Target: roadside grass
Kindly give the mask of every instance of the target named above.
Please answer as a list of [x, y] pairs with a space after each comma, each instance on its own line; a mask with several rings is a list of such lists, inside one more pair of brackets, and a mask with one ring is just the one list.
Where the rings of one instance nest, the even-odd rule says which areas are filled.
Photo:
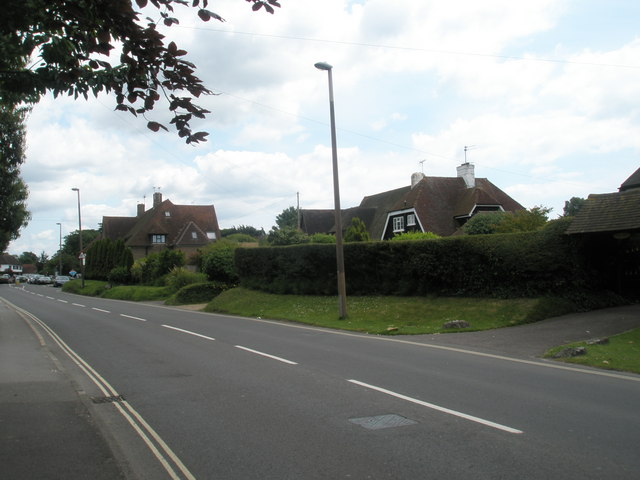
[[108, 282], [93, 280], [85, 280], [85, 287], [81, 288], [81, 281], [75, 280], [72, 282], [68, 282], [61, 288], [66, 292], [89, 296], [94, 296], [111, 299], [134, 301], [150, 301], [165, 300], [169, 298], [172, 292], [166, 287], [140, 286], [117, 286], [110, 288]]
[[550, 358], [563, 349], [571, 347], [585, 347], [587, 353], [579, 356], [564, 358], [553, 358], [556, 360], [576, 364], [614, 370], [631, 372], [640, 374], [640, 327], [621, 334], [609, 337], [609, 342], [605, 344], [599, 344], [589, 345], [585, 342], [578, 342], [555, 347], [546, 352], [544, 356]]
[[[203, 310], [207, 312], [225, 313], [249, 317], [257, 317], [293, 321], [311, 325], [376, 334], [405, 335], [486, 330], [526, 323], [566, 312], [568, 307], [565, 303], [546, 299], [509, 299], [454, 297], [389, 297], [352, 296], [347, 298], [347, 318], [343, 320], [338, 319], [337, 297], [289, 295], [278, 295], [250, 290], [239, 287], [225, 291], [211, 301]], [[471, 324], [467, 329], [445, 329], [442, 324], [454, 320], [463, 320]]]

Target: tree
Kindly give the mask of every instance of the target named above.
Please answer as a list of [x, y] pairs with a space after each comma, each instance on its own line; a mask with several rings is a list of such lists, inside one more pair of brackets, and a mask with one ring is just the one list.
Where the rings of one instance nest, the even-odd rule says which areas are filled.
[[298, 225], [298, 211], [295, 207], [291, 206], [282, 211], [281, 213], [276, 216], [276, 224], [279, 229], [283, 229], [288, 228], [297, 229]]
[[[209, 111], [194, 104], [192, 99], [211, 93], [195, 74], [195, 65], [183, 58], [188, 53], [172, 42], [165, 46], [164, 36], [157, 31], [158, 21], [169, 27], [180, 22], [173, 16], [176, 5], [196, 8], [198, 17], [205, 22], [211, 19], [225, 21], [219, 15], [207, 10], [208, 0], [134, 0], [138, 9], [153, 5], [159, 12], [160, 18], [140, 18], [141, 12], [135, 10], [132, 0], [5, 0], [0, 19], [0, 98], [17, 105], [22, 102], [35, 103], [48, 91], [56, 96], [64, 94], [87, 98], [90, 93], [96, 96], [101, 92], [114, 93], [116, 98], [116, 109], [145, 117], [162, 98], [167, 99], [169, 111], [174, 115], [171, 121], [180, 136], [190, 143], [205, 141], [206, 132], [192, 132], [190, 123], [193, 118], [204, 118]], [[254, 12], [263, 8], [271, 14], [279, 5], [278, 0], [245, 0], [251, 3]], [[167, 127], [155, 121], [148, 121], [147, 126], [154, 132]], [[23, 64], [35, 56], [38, 62], [29, 66]]]
[[349, 226], [346, 230], [344, 236], [344, 242], [355, 242], [370, 241], [370, 236], [363, 221], [357, 217], [353, 217]]
[[528, 210], [520, 210], [508, 213], [504, 216], [502, 220], [497, 226], [496, 233], [514, 233], [532, 231], [542, 228], [548, 222], [548, 215], [552, 209], [547, 207], [539, 206], [535, 206]]
[[580, 209], [585, 203], [586, 199], [578, 197], [572, 197], [571, 199], [565, 202], [563, 210], [563, 216], [575, 216]]
[[495, 233], [498, 226], [506, 214], [506, 212], [500, 211], [496, 211], [494, 212], [485, 212], [475, 215], [466, 222], [463, 227], [463, 231], [468, 235], [487, 234]]
[[18, 238], [20, 229], [26, 226], [31, 217], [27, 209], [26, 201], [28, 196], [28, 188], [20, 176], [20, 168], [25, 158], [25, 151], [26, 147], [24, 121], [28, 108], [14, 108], [0, 97], [0, 251], [4, 251], [12, 240]]
[[38, 261], [38, 257], [35, 253], [31, 252], [24, 252], [19, 256], [19, 260], [22, 265], [27, 264], [31, 264], [36, 265]]
[[231, 235], [240, 234], [249, 235], [255, 239], [260, 239], [266, 235], [265, 231], [262, 228], [258, 230], [257, 228], [250, 226], [241, 225], [237, 227], [235, 226], [225, 229], [221, 229], [221, 237], [227, 237]]

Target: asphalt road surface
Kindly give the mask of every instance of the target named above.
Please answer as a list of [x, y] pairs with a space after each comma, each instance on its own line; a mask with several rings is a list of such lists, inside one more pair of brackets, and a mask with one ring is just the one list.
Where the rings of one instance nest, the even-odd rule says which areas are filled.
[[280, 322], [208, 314], [142, 304], [75, 296], [47, 286], [23, 285], [2, 289], [1, 295], [24, 313], [41, 333], [56, 340], [59, 358], [79, 388], [93, 399], [91, 413], [116, 455], [129, 465], [135, 478], [256, 479], [569, 479], [640, 479], [640, 376], [580, 368], [543, 361], [510, 358], [430, 344], [422, 337], [385, 337], [339, 332]]

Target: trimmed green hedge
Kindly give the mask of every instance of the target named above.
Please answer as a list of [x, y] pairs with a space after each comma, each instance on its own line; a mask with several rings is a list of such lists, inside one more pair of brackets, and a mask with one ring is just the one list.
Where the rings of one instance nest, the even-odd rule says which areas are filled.
[[[584, 289], [588, 275], [577, 246], [571, 238], [563, 234], [568, 225], [567, 221], [558, 221], [548, 223], [546, 228], [535, 232], [451, 237], [432, 240], [404, 242], [376, 242], [350, 243], [344, 245], [347, 293], [353, 295], [486, 295], [503, 297], [556, 295]], [[235, 262], [242, 286], [274, 293], [309, 294], [336, 294], [336, 272], [335, 245], [306, 245], [236, 250]]]
[[222, 292], [230, 288], [227, 284], [219, 282], [207, 282], [205, 283], [196, 283], [188, 285], [178, 290], [171, 300], [166, 303], [170, 304], [177, 305], [187, 304], [206, 303], [210, 301]]

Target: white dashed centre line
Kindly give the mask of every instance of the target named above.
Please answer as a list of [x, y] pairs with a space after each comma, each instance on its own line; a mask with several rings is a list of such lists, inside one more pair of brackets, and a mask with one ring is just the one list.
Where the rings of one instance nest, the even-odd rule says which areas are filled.
[[269, 358], [288, 364], [293, 365], [297, 365], [297, 363], [283, 358], [272, 355], [262, 352], [245, 347], [238, 345], [235, 346], [235, 347], [255, 354]]
[[120, 314], [120, 316], [127, 318], [128, 318], [144, 322], [145, 322], [148, 320], [141, 318], [124, 314]]
[[74, 306], [81, 307], [85, 308], [86, 306], [82, 304], [74, 303], [71, 304]]
[[382, 388], [351, 379], [349, 382], [367, 388], [419, 405], [448, 414], [452, 415], [484, 425], [510, 433], [517, 434], [522, 434], [523, 431], [487, 420], [450, 409], [426, 402], [410, 397]]
[[92, 307], [92, 309], [98, 311], [106, 313], [111, 313], [110, 311], [101, 309], [100, 308]]
[[179, 328], [163, 324], [162, 327], [170, 329], [184, 333], [198, 337], [213, 341], [215, 341], [215, 338], [210, 337], [197, 333]]

